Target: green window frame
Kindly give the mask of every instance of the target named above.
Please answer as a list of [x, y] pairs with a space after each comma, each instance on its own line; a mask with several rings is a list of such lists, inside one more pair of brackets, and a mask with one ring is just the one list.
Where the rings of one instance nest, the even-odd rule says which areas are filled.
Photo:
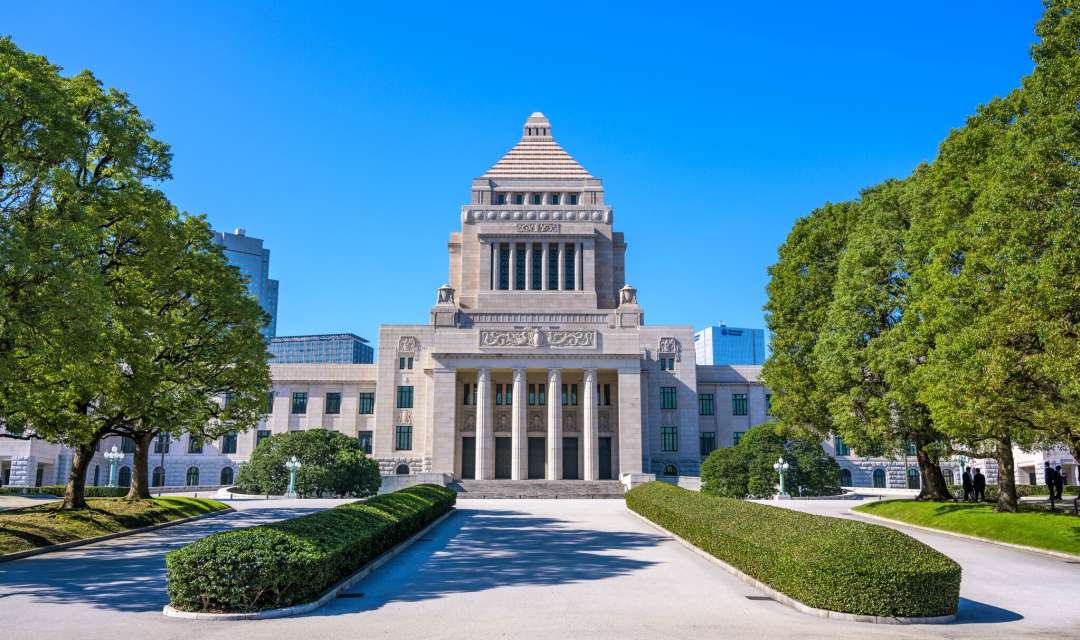
[[395, 450], [412, 450], [412, 426], [403, 426], [396, 426]]
[[530, 197], [531, 204], [536, 205], [542, 205], [542, 195], [534, 193], [535, 194], [531, 194], [531, 199]]
[[234, 431], [229, 431], [222, 436], [221, 449], [221, 454], [235, 454], [237, 449], [237, 433]]
[[203, 441], [201, 437], [194, 435], [189, 435], [187, 454], [203, 454]]
[[357, 437], [359, 447], [365, 455], [371, 455], [373, 448], [373, 431], [360, 431]]
[[564, 288], [567, 290], [576, 290], [575, 260], [575, 244], [569, 244], [564, 247]]
[[568, 204], [572, 206], [577, 205], [578, 203], [578, 194], [569, 194], [569, 200]]
[[403, 385], [397, 387], [397, 408], [401, 409], [408, 408], [413, 408], [413, 387]]
[[772, 416], [772, 394], [765, 394], [765, 412], [767, 416]]
[[271, 430], [256, 430], [256, 436], [255, 445], [256, 447], [264, 440], [271, 436]]
[[529, 245], [532, 256], [532, 271], [530, 275], [533, 290], [542, 290], [543, 266], [542, 253], [543, 249], [541, 244], [532, 244]]
[[704, 457], [708, 456], [712, 451], [716, 449], [716, 436], [715, 432], [701, 432], [700, 437], [700, 455]]
[[358, 414], [373, 414], [374, 410], [374, 392], [360, 392], [358, 396]]
[[503, 405], [503, 384], [495, 384], [495, 405]]
[[126, 454], [131, 454], [135, 452], [135, 442], [132, 438], [125, 436], [121, 436], [120, 451]]
[[293, 392], [292, 395], [291, 414], [296, 415], [306, 414], [307, 410], [308, 394], [307, 392]]
[[498, 272], [499, 276], [498, 287], [499, 290], [510, 290], [510, 285], [509, 270], [510, 254], [509, 245], [505, 243], [501, 243], [498, 247], [498, 259], [500, 268]]
[[704, 416], [711, 416], [715, 415], [715, 410], [714, 393], [701, 393], [698, 395], [699, 405], [699, 415]]
[[661, 426], [661, 450], [665, 452], [674, 452], [678, 451], [678, 428], [675, 426]]
[[733, 434], [733, 445], [738, 445], [742, 438], [745, 432], [739, 431], [735, 431]]
[[559, 270], [558, 257], [559, 253], [558, 244], [552, 243], [548, 245], [549, 258], [548, 263], [548, 289], [553, 291], [559, 289]]
[[155, 439], [153, 453], [156, 454], [169, 453], [171, 439], [169, 435], [161, 432]]
[[264, 410], [265, 415], [270, 415], [273, 413], [275, 393], [271, 391], [267, 393], [265, 411]]
[[834, 443], [836, 455], [841, 456], [845, 456], [850, 455], [850, 450], [848, 446], [844, 441], [843, 437], [837, 434], [834, 438]]
[[747, 396], [745, 393], [734, 393], [731, 395], [732, 409], [732, 415], [737, 416], [744, 416], [748, 415]]
[[536, 385], [532, 383], [528, 384], [527, 399], [527, 404], [530, 406], [536, 406]]
[[341, 402], [342, 393], [338, 392], [327, 392], [325, 400], [325, 414], [340, 414]]
[[663, 409], [672, 410], [677, 408], [677, 398], [676, 387], [672, 386], [660, 386], [660, 408]]
[[538, 385], [538, 406], [546, 406], [546, 385], [542, 383]]
[[514, 290], [526, 290], [526, 249], [527, 245], [523, 243], [515, 243], [515, 250], [514, 279]]

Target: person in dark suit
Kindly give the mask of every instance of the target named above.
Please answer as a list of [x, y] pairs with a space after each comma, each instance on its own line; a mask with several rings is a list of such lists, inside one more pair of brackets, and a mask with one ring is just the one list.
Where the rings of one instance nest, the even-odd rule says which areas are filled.
[[970, 466], [966, 467], [962, 475], [963, 501], [966, 502], [971, 499], [973, 490], [973, 480]]
[[1051, 468], [1050, 464], [1047, 460], [1044, 464], [1044, 483], [1048, 490], [1050, 498], [1052, 501], [1057, 499], [1056, 486], [1056, 479], [1055, 470]]
[[1055, 466], [1055, 487], [1058, 501], [1063, 499], [1064, 482], [1065, 478], [1060, 465]]
[[973, 486], [974, 500], [977, 502], [981, 502], [985, 500], [986, 477], [982, 474], [980, 469], [976, 467], [973, 479]]

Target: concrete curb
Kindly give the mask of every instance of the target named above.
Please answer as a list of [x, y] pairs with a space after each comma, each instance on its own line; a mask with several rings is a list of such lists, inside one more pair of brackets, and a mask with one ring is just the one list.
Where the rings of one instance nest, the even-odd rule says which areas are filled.
[[853, 614], [834, 611], [809, 606], [793, 598], [750, 576], [739, 569], [717, 558], [670, 531], [628, 508], [627, 512], [649, 525], [665, 533], [695, 553], [717, 565], [743, 582], [758, 589], [778, 602], [802, 613], [818, 617], [836, 620], [899, 625], [926, 624], [942, 624], [952, 622], [957, 618], [955, 614], [931, 617], [896, 617]]
[[419, 532], [388, 550], [352, 574], [329, 588], [317, 600], [288, 607], [243, 613], [226, 613], [192, 612], [178, 610], [167, 604], [162, 612], [165, 616], [179, 618], [197, 620], [230, 621], [273, 619], [304, 614], [322, 607], [337, 597], [339, 593], [351, 587], [400, 553], [456, 512], [452, 507], [448, 512], [442, 515]]
[[990, 539], [977, 536], [909, 523], [850, 509], [849, 511], [856, 516], [934, 533], [1002, 546], [1068, 560], [1080, 560], [1080, 555], [1056, 551]]
[[109, 540], [152, 531], [216, 516], [236, 511], [231, 506], [227, 508], [207, 513], [139, 528], [88, 538], [17, 552], [0, 555], [0, 563], [6, 562], [87, 545]]

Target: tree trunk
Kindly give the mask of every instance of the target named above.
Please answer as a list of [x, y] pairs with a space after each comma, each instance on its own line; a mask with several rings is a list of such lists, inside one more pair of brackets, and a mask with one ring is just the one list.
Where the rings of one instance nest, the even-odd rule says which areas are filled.
[[933, 443], [933, 439], [923, 434], [917, 434], [914, 438], [916, 446], [916, 455], [922, 481], [920, 491], [916, 499], [937, 501], [952, 500], [953, 497], [946, 483], [939, 464], [927, 453], [926, 447]]
[[[1080, 465], [1080, 437], [1072, 437], [1069, 441], [1069, 448], [1074, 460]], [[1074, 505], [1073, 504], [1074, 514], [1080, 515], [1080, 491], [1073, 501]]]
[[998, 465], [998, 496], [995, 510], [999, 512], [1016, 512], [1018, 508], [1018, 500], [1015, 481], [1014, 464], [1011, 437], [1007, 436], [996, 438], [996, 458]]
[[87, 507], [85, 499], [85, 486], [87, 470], [94, 456], [96, 444], [100, 438], [95, 438], [92, 442], [75, 447], [70, 471], [61, 508], [65, 510], [83, 509]]
[[135, 444], [133, 456], [133, 467], [129, 491], [126, 496], [127, 500], [151, 499], [148, 477], [148, 459], [150, 451], [150, 447], [156, 433], [150, 432], [137, 432], [132, 438]]

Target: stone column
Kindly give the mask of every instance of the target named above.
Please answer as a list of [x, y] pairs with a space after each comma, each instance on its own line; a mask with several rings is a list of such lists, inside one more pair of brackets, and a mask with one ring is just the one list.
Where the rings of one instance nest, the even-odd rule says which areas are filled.
[[563, 475], [562, 460], [562, 411], [560, 398], [561, 382], [561, 369], [548, 369], [546, 402], [547, 400], [547, 443], [546, 480], [561, 480]]
[[532, 276], [534, 255], [533, 246], [533, 242], [527, 242], [525, 246], [526, 253], [525, 268], [525, 290], [529, 291], [533, 290]]
[[642, 415], [642, 402], [641, 398], [642, 378], [640, 371], [618, 371], [618, 430], [619, 466], [616, 478], [628, 473], [643, 473]]
[[584, 448], [583, 480], [598, 480], [598, 418], [596, 402], [596, 386], [597, 382], [596, 369], [589, 368], [584, 370], [583, 388], [583, 406], [582, 429]]
[[508, 285], [508, 290], [512, 291], [516, 289], [516, 284], [515, 280], [516, 276], [516, 263], [517, 243], [513, 241], [509, 242]]
[[513, 372], [511, 433], [512, 441], [511, 480], [523, 480], [528, 478], [528, 455], [526, 397], [526, 370], [522, 368], [515, 368]]
[[431, 429], [430, 446], [432, 458], [432, 472], [455, 474], [457, 466], [457, 451], [458, 435], [455, 426], [457, 381], [455, 369], [450, 368], [433, 368], [432, 400], [429, 405]]
[[550, 253], [549, 249], [550, 243], [545, 240], [542, 245], [542, 267], [541, 290], [549, 290], [549, 283], [548, 279], [549, 269]]
[[477, 480], [489, 480], [494, 478], [494, 441], [492, 416], [493, 408], [492, 387], [490, 369], [480, 368], [477, 374], [476, 409], [476, 424], [475, 447], [476, 453], [475, 476]]
[[565, 266], [565, 243], [559, 241], [558, 245], [557, 268], [558, 278], [557, 287], [559, 291], [565, 290], [565, 272], [564, 274]]

